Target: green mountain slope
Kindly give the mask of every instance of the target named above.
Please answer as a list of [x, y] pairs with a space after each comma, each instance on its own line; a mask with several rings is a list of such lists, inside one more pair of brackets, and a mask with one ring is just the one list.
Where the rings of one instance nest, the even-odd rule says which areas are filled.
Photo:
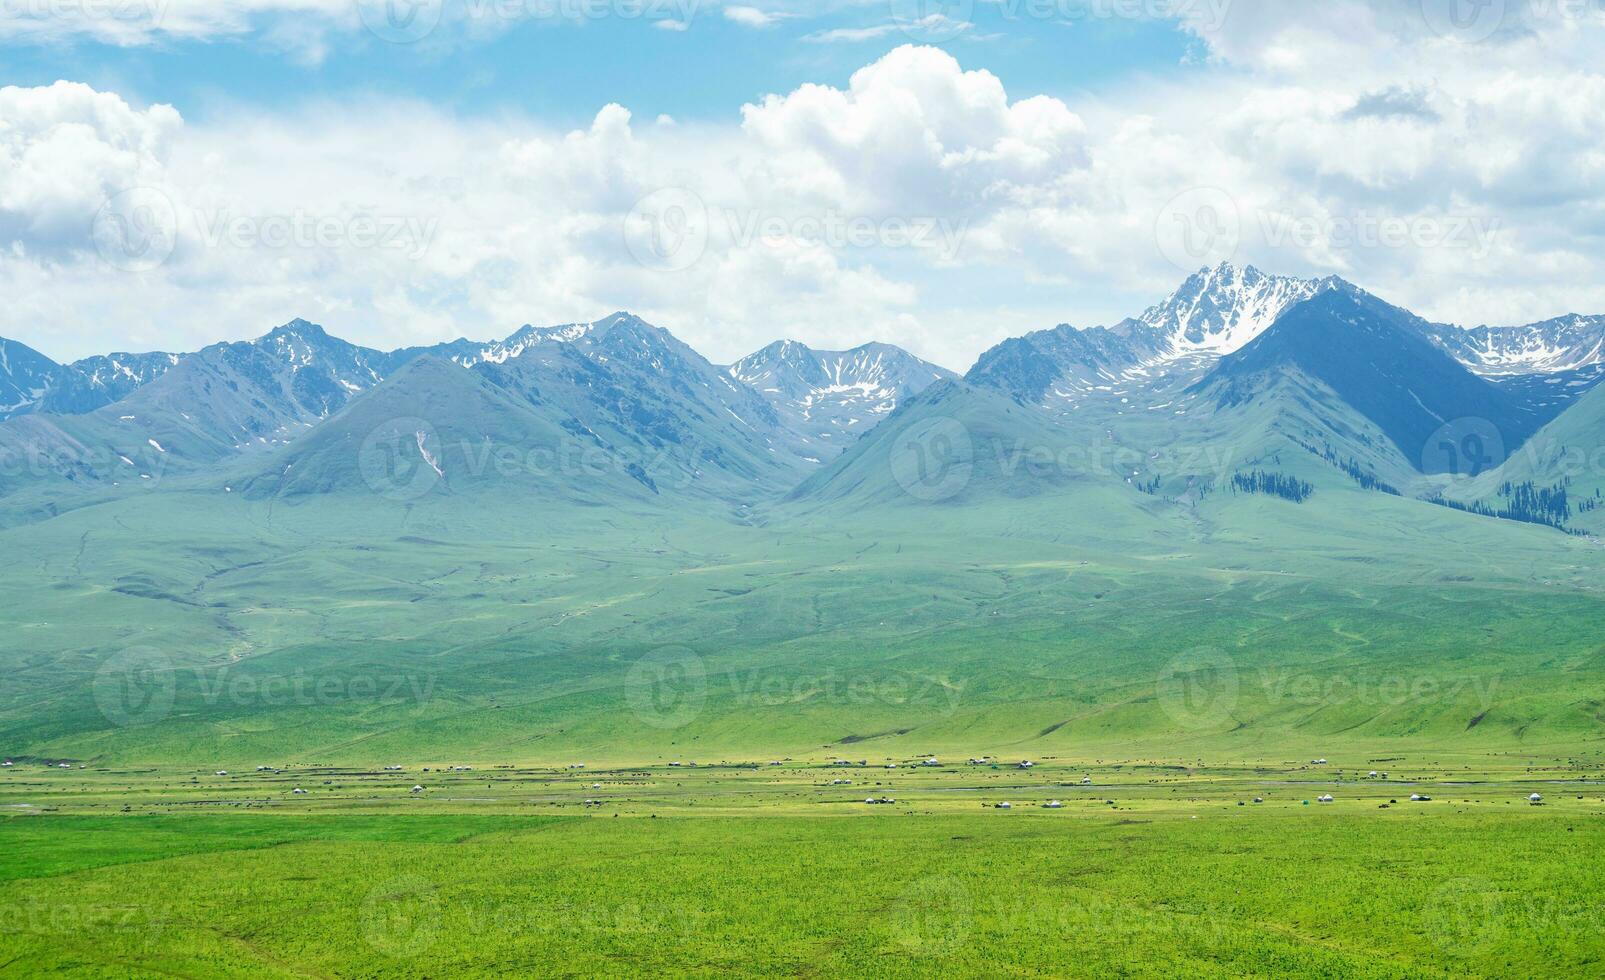
[[658, 491], [648, 471], [604, 451], [599, 444], [563, 427], [564, 418], [546, 416], [478, 373], [429, 355], [419, 358], [291, 446], [264, 458], [252, 458], [249, 468], [224, 478], [251, 498], [276, 497], [314, 505], [313, 496], [329, 494], [410, 503], [426, 496], [493, 492], [527, 499], [528, 503], [560, 501], [591, 506], [637, 503], [653, 497]]
[[1098, 470], [1095, 441], [1091, 433], [1058, 423], [1038, 409], [1020, 404], [998, 392], [959, 381], [942, 381], [913, 396], [832, 463], [800, 484], [788, 497], [788, 504], [855, 509], [888, 505], [935, 504], [957, 507], [993, 499], [1032, 496], [1081, 481], [1112, 478], [1112, 470]]
[[[969, 507], [918, 501], [866, 511], [775, 515], [761, 527], [677, 515], [636, 521], [620, 510], [578, 521], [576, 509], [441, 492], [409, 502], [329, 493], [314, 507], [214, 493], [172, 493], [104, 504], [0, 533], [6, 553], [33, 556], [0, 571], [5, 635], [29, 638], [0, 651], [0, 754], [230, 767], [284, 761], [713, 759], [840, 750], [858, 757], [920, 752], [1037, 754], [1054, 751], [1267, 756], [1337, 752], [1577, 750], [1601, 736], [1597, 707], [1601, 550], [1577, 538], [1379, 494], [1325, 492], [1303, 506], [1271, 497], [1216, 494], [1187, 509], [1119, 488], [1086, 487]], [[1229, 699], [1195, 705], [1176, 689], [1195, 673], [1234, 679]]]
[[1555, 518], [1566, 527], [1597, 534], [1605, 531], [1605, 389], [1595, 387], [1522, 445], [1507, 452], [1497, 441], [1497, 434], [1468, 429], [1461, 438], [1483, 440], [1461, 454], [1471, 459], [1482, 455], [1491, 465], [1438, 481], [1437, 488], [1446, 499], [1499, 512], [1536, 498], [1554, 503], [1544, 516]]

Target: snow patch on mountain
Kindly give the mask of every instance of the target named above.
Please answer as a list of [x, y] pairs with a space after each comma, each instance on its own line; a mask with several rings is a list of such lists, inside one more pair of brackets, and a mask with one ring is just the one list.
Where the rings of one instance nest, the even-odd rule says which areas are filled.
[[64, 370], [45, 356], [22, 344], [0, 338], [0, 418], [35, 410], [50, 388], [56, 384]]
[[476, 345], [474, 350], [451, 355], [450, 359], [466, 368], [482, 363], [502, 364], [525, 353], [529, 349], [544, 343], [571, 343], [586, 337], [596, 325], [587, 323], [577, 323], [543, 328], [526, 325], [505, 340]]
[[951, 378], [955, 375], [891, 345], [873, 343], [845, 351], [814, 350], [796, 341], [778, 341], [728, 367], [729, 377], [756, 391], [772, 405], [781, 418], [800, 460], [819, 466], [822, 445], [831, 456], [847, 446], [856, 436], [896, 410], [903, 400], [939, 380]]
[[1491, 378], [1505, 378], [1527, 375], [1554, 375], [1579, 371], [1605, 363], [1605, 316], [1583, 316], [1574, 314], [1523, 326], [1509, 327], [1480, 326], [1466, 329], [1436, 323], [1427, 329], [1428, 337], [1475, 372]]
[[1312, 280], [1267, 275], [1252, 266], [1240, 268], [1224, 263], [1213, 269], [1203, 269], [1186, 280], [1171, 296], [1136, 319], [1147, 331], [1127, 327], [1127, 332], [1138, 338], [1145, 334], [1157, 343], [1155, 353], [1160, 360], [1199, 354], [1220, 356], [1234, 352], [1256, 339], [1287, 309], [1312, 297], [1323, 290], [1347, 284], [1338, 279]]
[[1077, 328], [1065, 325], [1004, 342], [983, 355], [967, 377], [974, 383], [1001, 389], [1021, 402], [1072, 412], [1091, 400], [1111, 402], [1117, 414], [1165, 408], [1179, 415], [1186, 411], [1184, 389], [1206, 374], [1221, 358], [1253, 342], [1290, 308], [1328, 289], [1359, 291], [1339, 278], [1317, 280], [1267, 275], [1250, 266], [1241, 269], [1226, 263], [1197, 271], [1161, 303], [1112, 327]]

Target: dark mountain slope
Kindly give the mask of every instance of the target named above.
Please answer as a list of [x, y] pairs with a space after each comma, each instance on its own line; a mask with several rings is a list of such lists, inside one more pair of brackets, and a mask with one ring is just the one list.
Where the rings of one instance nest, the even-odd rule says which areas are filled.
[[1409, 314], [1367, 295], [1333, 290], [1291, 308], [1253, 342], [1222, 360], [1195, 390], [1208, 392], [1222, 409], [1252, 402], [1281, 377], [1295, 371], [1327, 388], [1385, 435], [1406, 459], [1418, 461], [1424, 472], [1436, 472], [1440, 455], [1430, 450], [1435, 432], [1466, 419], [1483, 419], [1503, 432], [1507, 446], [1519, 446], [1542, 424], [1539, 414], [1505, 390], [1477, 376], [1423, 337]]

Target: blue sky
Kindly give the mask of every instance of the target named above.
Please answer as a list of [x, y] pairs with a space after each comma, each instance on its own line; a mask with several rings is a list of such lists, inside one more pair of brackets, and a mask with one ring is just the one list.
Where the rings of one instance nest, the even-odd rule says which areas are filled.
[[[0, 295], [0, 333], [63, 360], [105, 350], [184, 349], [255, 335], [299, 315], [377, 348], [507, 335], [521, 325], [586, 321], [626, 308], [670, 329], [715, 360], [730, 361], [783, 337], [826, 349], [889, 341], [958, 370], [1000, 339], [1054, 326], [1111, 324], [1161, 300], [1196, 268], [1226, 260], [1292, 276], [1339, 275], [1430, 318], [1471, 325], [1605, 311], [1605, 3], [1493, 0], [1470, 20], [1450, 18], [1451, 0], [524, 0], [44, 0], [0, 6]], [[407, 44], [384, 41], [376, 4], [419, 2], [433, 28]], [[592, 16], [549, 17], [553, 4]], [[617, 16], [644, 2], [655, 16]]]

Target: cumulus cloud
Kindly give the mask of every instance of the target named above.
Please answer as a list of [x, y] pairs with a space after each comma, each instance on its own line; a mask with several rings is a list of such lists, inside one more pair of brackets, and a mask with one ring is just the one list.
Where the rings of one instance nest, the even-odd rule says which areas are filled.
[[1010, 103], [1001, 80], [987, 71], [964, 71], [950, 54], [935, 48], [904, 46], [853, 75], [846, 90], [812, 84], [743, 108], [743, 130], [758, 145], [758, 167], [769, 184], [800, 197], [831, 201], [859, 210], [971, 216], [1002, 208], [1033, 187], [1085, 162], [1085, 128], [1081, 120], [1059, 100], [1041, 97]]
[[43, 88], [0, 87], [0, 235], [28, 251], [46, 254], [89, 245], [92, 217], [112, 195], [126, 188], [163, 183], [165, 164], [183, 120], [171, 106], [157, 105], [142, 111], [132, 109], [117, 95], [98, 92], [86, 85], [60, 82]]

